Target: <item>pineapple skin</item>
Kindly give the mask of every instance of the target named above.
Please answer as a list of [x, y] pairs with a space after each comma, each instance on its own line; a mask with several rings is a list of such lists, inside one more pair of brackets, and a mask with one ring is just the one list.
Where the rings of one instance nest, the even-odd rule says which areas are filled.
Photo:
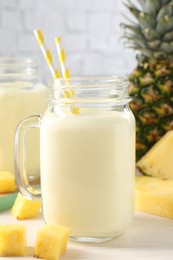
[[145, 176], [136, 176], [135, 193], [135, 210], [167, 218], [173, 219], [173, 180], [163, 180], [158, 178]]
[[14, 192], [16, 189], [15, 179], [14, 175], [10, 172], [6, 171], [0, 171], [0, 193], [5, 193]]
[[18, 193], [18, 195], [11, 210], [12, 215], [16, 217], [19, 220], [27, 219], [36, 217], [39, 213], [41, 206], [42, 205], [40, 201], [35, 201], [29, 200], [25, 198], [20, 194], [22, 193]]
[[173, 181], [173, 130], [166, 132], [166, 134], [148, 151], [137, 163], [137, 167], [145, 174], [150, 176], [157, 177], [164, 179], [172, 179]]
[[62, 227], [54, 225], [45, 225], [37, 232], [37, 236], [36, 239], [34, 256], [39, 258], [43, 258], [49, 260], [58, 260], [61, 255], [66, 251], [67, 246], [67, 242], [69, 233], [69, 229], [65, 227]]
[[150, 60], [146, 58], [142, 61], [132, 73], [129, 78], [130, 82], [129, 93], [133, 99], [131, 103], [130, 102], [130, 107], [134, 114], [136, 121], [136, 155], [137, 161], [168, 131], [173, 129], [173, 61], [160, 60]]
[[23, 256], [25, 255], [26, 245], [26, 231], [25, 226], [21, 225], [0, 225], [0, 257], [7, 256]]

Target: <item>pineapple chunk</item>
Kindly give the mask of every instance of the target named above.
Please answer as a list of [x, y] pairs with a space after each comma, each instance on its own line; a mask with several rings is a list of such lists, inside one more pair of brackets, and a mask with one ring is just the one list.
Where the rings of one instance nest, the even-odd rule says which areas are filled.
[[173, 130], [171, 130], [166, 133], [149, 151], [137, 162], [137, 166], [144, 174], [165, 179], [172, 179], [173, 181]]
[[0, 193], [4, 193], [13, 192], [16, 190], [15, 178], [13, 174], [11, 172], [5, 171], [0, 171]]
[[25, 226], [21, 225], [1, 225], [0, 228], [0, 257], [7, 256], [23, 256], [25, 255], [26, 243], [26, 231]]
[[36, 240], [35, 249], [35, 256], [39, 258], [43, 258], [49, 260], [55, 260], [59, 259], [59, 255], [60, 256], [66, 251], [68, 235], [69, 235], [69, 229], [65, 227], [62, 227], [54, 225], [45, 225], [38, 231]]
[[173, 218], [173, 180], [163, 180], [155, 177], [141, 176], [136, 176], [135, 193], [135, 208], [137, 211], [141, 211], [152, 214], [160, 216], [169, 218]]
[[16, 199], [11, 211], [12, 213], [16, 218], [20, 220], [24, 219], [33, 218], [37, 216], [40, 210], [41, 206], [41, 202], [39, 201], [35, 201], [29, 200], [25, 198], [19, 193]]

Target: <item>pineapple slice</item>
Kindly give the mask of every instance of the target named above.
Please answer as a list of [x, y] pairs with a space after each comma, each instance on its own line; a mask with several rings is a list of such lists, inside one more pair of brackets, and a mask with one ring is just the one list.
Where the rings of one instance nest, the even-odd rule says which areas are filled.
[[55, 260], [59, 259], [59, 255], [60, 256], [66, 251], [68, 235], [69, 235], [69, 229], [65, 227], [62, 227], [54, 225], [45, 225], [38, 231], [36, 240], [35, 249], [35, 256], [39, 258], [43, 258], [49, 260]]
[[26, 231], [25, 226], [21, 225], [1, 225], [0, 228], [0, 257], [7, 256], [23, 256], [25, 255], [26, 243]]
[[18, 193], [18, 195], [13, 206], [11, 211], [14, 216], [19, 220], [31, 218], [33, 218], [37, 216], [40, 210], [41, 206], [41, 202], [39, 201], [35, 201], [29, 200], [25, 198], [20, 194], [22, 193]]
[[166, 133], [149, 151], [137, 162], [137, 166], [144, 174], [165, 179], [172, 179], [173, 181], [173, 130], [171, 130]]
[[169, 218], [173, 218], [173, 180], [163, 180], [155, 177], [141, 176], [136, 176], [135, 193], [135, 208], [137, 211], [141, 211], [152, 214], [160, 216]]
[[13, 174], [11, 172], [5, 171], [0, 171], [0, 193], [4, 193], [13, 192], [16, 190], [15, 178]]

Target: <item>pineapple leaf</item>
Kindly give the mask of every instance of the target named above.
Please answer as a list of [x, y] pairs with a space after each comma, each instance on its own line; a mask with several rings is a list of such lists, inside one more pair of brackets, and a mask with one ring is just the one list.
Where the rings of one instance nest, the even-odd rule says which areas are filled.
[[163, 41], [173, 41], [173, 31], [171, 31], [167, 33], [163, 36]]
[[139, 15], [141, 11], [136, 8], [135, 8], [132, 6], [125, 3], [124, 4], [126, 7], [137, 20], [138, 20], [139, 16]]
[[146, 12], [155, 16], [158, 12], [160, 8], [160, 2], [157, 0], [139, 0], [140, 6], [141, 4], [142, 10], [144, 10]]
[[138, 50], [146, 56], [149, 57], [153, 56], [152, 55], [152, 53], [149, 49], [145, 48], [141, 48], [137, 47], [139, 48], [136, 50]]
[[142, 53], [144, 53], [142, 54], [148, 57], [151, 57], [152, 55], [152, 51], [144, 47], [144, 48], [140, 46], [136, 43], [128, 46], [128, 47], [132, 49], [134, 49]]
[[154, 17], [153, 16], [153, 15], [148, 14], [139, 10], [140, 9], [134, 8], [135, 7], [129, 5], [125, 3], [124, 4], [134, 17], [138, 20], [139, 20], [141, 28], [145, 28], [146, 27], [150, 28], [155, 29], [156, 23], [156, 21]]
[[146, 43], [140, 40], [142, 39], [134, 36], [134, 35], [130, 35], [128, 36], [124, 36], [125, 38], [132, 42], [132, 40], [136, 43], [134, 44], [140, 46], [140, 48], [143, 47], [141, 48], [146, 48], [149, 47], [145, 44]]
[[151, 50], [154, 50], [160, 46], [161, 42], [160, 40], [156, 40], [154, 41], [148, 42], [148, 46], [149, 46]]
[[157, 16], [157, 20], [161, 19], [163, 17], [169, 15], [167, 16], [172, 16], [173, 14], [173, 2], [170, 2], [166, 5], [162, 6], [162, 7], [159, 12]]
[[125, 0], [128, 2], [129, 6], [134, 7], [132, 8], [137, 9], [137, 7], [134, 3], [133, 4], [131, 0]]
[[143, 35], [144, 35], [147, 40], [151, 41], [155, 39], [160, 39], [161, 36], [160, 35], [156, 30], [146, 28], [142, 30]]
[[135, 26], [127, 24], [122, 23], [120, 26], [121, 26], [125, 29], [127, 29], [135, 33], [140, 34], [141, 34], [141, 28], [139, 26]]
[[[123, 14], [122, 16], [132, 25], [137, 27], [138, 25], [134, 20], [130, 19], [127, 15]], [[121, 26], [123, 24], [122, 22]]]
[[157, 33], [158, 32], [162, 35], [166, 34], [165, 33], [165, 32], [169, 32], [169, 31], [173, 30], [173, 17], [171, 17], [166, 15], [162, 17], [158, 20], [156, 28]]
[[138, 1], [140, 4], [142, 8], [142, 10], [146, 11], [146, 0], [138, 0]]
[[161, 42], [160, 49], [161, 50], [165, 51], [163, 52], [167, 51], [169, 53], [173, 53], [173, 42], [168, 42], [170, 43], [164, 42], [162, 44]]
[[160, 4], [160, 6], [162, 6], [168, 3], [170, 0], [159, 0]]
[[173, 0], [125, 0], [126, 2], [124, 4], [131, 14], [134, 22], [132, 22], [127, 18], [128, 23], [121, 24], [124, 30], [124, 38], [130, 42], [132, 48], [138, 50], [145, 58], [145, 56], [153, 58], [157, 60], [165, 59], [173, 57], [173, 48], [172, 44], [173, 40]]
[[124, 33], [124, 38], [125, 38], [133, 42], [135, 42], [137, 40], [141, 41], [141, 44], [145, 44], [146, 47], [147, 45], [147, 43], [143, 34], [141, 34], [143, 33], [139, 34], [131, 30], [130, 32], [130, 30], [126, 30]]
[[156, 21], [154, 17], [153, 16], [143, 12], [140, 12], [139, 16], [138, 20], [139, 19], [141, 25], [141, 29], [142, 27], [143, 29], [147, 27], [148, 28], [155, 29], [156, 23]]

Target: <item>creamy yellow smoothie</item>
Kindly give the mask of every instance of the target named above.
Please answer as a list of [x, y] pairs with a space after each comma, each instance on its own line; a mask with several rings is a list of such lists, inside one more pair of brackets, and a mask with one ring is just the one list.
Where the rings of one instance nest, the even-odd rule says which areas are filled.
[[[33, 89], [33, 83], [27, 82], [18, 81], [14, 82], [6, 82], [0, 83], [0, 170], [6, 170], [10, 171], [14, 173], [14, 139], [15, 131], [17, 126], [22, 120], [31, 115], [36, 114], [41, 114], [45, 111], [47, 100], [47, 91], [44, 85], [38, 83]], [[33, 130], [29, 135], [27, 146], [27, 169], [28, 175], [38, 175], [40, 166], [39, 165], [39, 130]]]
[[116, 111], [100, 113], [79, 115], [62, 114], [62, 116], [50, 113], [46, 113], [41, 120], [40, 139], [41, 173], [41, 181], [43, 204], [43, 212], [46, 223], [61, 225], [69, 227], [71, 236], [100, 237], [113, 237], [118, 235], [123, 232], [130, 223], [133, 215], [133, 193], [135, 161], [135, 141], [134, 118], [131, 112], [127, 109], [126, 111]]

